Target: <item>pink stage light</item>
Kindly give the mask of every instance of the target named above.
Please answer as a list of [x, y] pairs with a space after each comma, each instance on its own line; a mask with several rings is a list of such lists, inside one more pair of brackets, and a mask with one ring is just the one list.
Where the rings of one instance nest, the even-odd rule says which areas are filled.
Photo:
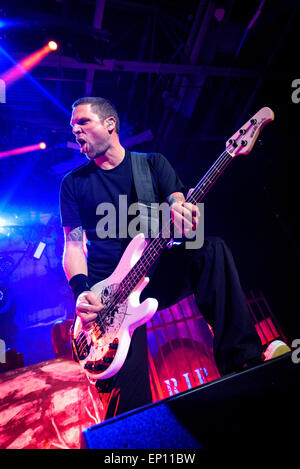
[[52, 50], [57, 50], [58, 48], [58, 44], [54, 41], [49, 41], [48, 44], [49, 49]]
[[38, 150], [42, 150], [46, 149], [47, 146], [45, 142], [40, 142], [40, 143], [22, 147], [7, 151], [3, 152], [0, 152], [0, 159], [3, 158], [16, 155], [22, 154]]
[[29, 71], [34, 67], [47, 55], [51, 52], [57, 50], [58, 44], [54, 41], [49, 41], [45, 46], [35, 52], [24, 59], [19, 63], [7, 71], [3, 73], [0, 78], [6, 83], [6, 87], [10, 85]]

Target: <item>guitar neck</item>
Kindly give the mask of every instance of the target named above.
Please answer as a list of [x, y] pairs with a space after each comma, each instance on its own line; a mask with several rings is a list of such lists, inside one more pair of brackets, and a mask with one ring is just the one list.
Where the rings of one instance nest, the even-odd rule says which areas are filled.
[[[174, 226], [172, 219], [170, 219], [167, 230], [164, 228], [157, 236], [148, 243], [141, 257], [129, 272], [120, 284], [120, 288], [122, 292], [122, 297], [126, 298], [145, 275], [161, 254], [170, 241], [171, 233], [173, 232]], [[190, 196], [185, 201], [195, 204], [199, 203], [204, 197], [233, 158], [229, 152], [225, 151], [219, 157], [197, 185]]]
[[194, 189], [190, 196], [186, 200], [186, 202], [190, 202], [194, 204], [199, 203], [214, 184], [218, 178], [222, 173], [233, 158], [229, 152], [225, 151], [219, 157], [200, 181]]

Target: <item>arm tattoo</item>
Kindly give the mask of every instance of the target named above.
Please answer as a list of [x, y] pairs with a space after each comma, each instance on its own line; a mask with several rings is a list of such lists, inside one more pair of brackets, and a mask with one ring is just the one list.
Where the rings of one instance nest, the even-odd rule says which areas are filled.
[[171, 205], [176, 202], [185, 202], [185, 198], [183, 193], [179, 192], [174, 192], [176, 193], [173, 193], [167, 197], [167, 202]]
[[73, 229], [67, 234], [66, 241], [82, 241], [83, 239], [83, 230], [82, 226], [80, 226]]

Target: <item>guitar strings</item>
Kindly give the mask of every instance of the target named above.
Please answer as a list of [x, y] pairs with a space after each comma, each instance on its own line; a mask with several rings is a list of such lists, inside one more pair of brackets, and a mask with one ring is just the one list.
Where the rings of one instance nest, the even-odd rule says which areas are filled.
[[[162, 237], [163, 229], [146, 247], [144, 252], [141, 257], [133, 267], [129, 273], [123, 279], [117, 292], [109, 306], [101, 313], [98, 316], [93, 327], [95, 333], [98, 333], [101, 326], [105, 328], [104, 322], [115, 307], [123, 298], [125, 289], [125, 299], [132, 290], [146, 273], [158, 257], [161, 250], [167, 245], [169, 241], [166, 237]], [[211, 168], [207, 172], [200, 181], [185, 202], [200, 202], [205, 195], [233, 158], [233, 157], [226, 149], [218, 158]], [[85, 333], [82, 338], [76, 343], [81, 349], [87, 345]], [[148, 267], [145, 268], [144, 263], [145, 261], [149, 263]], [[152, 254], [154, 250], [156, 256], [153, 260]], [[136, 277], [132, 279], [132, 271]], [[170, 222], [173, 228], [173, 219]], [[208, 186], [203, 188], [205, 190], [202, 190], [202, 186]], [[152, 252], [149, 253], [150, 248]], [[126, 286], [124, 289], [124, 282]], [[131, 282], [133, 279], [133, 285]]]
[[[225, 150], [219, 157], [215, 163], [206, 174], [198, 184], [192, 194], [187, 198], [186, 202], [190, 201], [190, 200], [195, 198], [194, 202], [196, 201], [196, 197], [200, 194], [201, 198], [205, 196], [208, 190], [229, 163], [233, 157]], [[142, 256], [132, 269], [133, 271], [135, 267], [139, 268], [138, 264], [143, 257], [147, 258], [148, 253], [151, 259], [150, 264], [147, 268], [150, 268], [152, 264], [156, 259], [153, 260], [152, 253], [149, 253], [149, 249], [157, 253], [154, 247], [154, 244], [161, 243], [162, 238], [164, 240], [161, 236], [162, 230], [157, 237], [151, 242], [147, 245], [144, 252]], [[204, 181], [207, 185], [208, 176], [212, 177], [213, 181], [209, 181], [209, 185], [204, 192], [201, 188]], [[119, 292], [119, 296], [115, 297], [114, 299], [120, 300], [123, 287]], [[131, 276], [129, 274], [121, 281], [127, 283], [129, 279], [126, 278]], [[109, 313], [109, 308], [105, 309], [105, 313]], [[112, 302], [110, 306], [114, 306]], [[143, 275], [147, 272], [143, 272], [142, 276]], [[133, 280], [136, 282], [136, 279]], [[140, 281], [140, 279], [137, 280]], [[132, 285], [129, 286], [132, 287]]]

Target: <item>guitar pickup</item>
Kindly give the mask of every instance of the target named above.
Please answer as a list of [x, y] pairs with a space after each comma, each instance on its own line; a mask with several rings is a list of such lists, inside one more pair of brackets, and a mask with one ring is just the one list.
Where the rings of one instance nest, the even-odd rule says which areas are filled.
[[108, 367], [108, 365], [103, 363], [97, 362], [87, 362], [83, 367], [91, 373], [105, 372]]
[[103, 363], [107, 364], [111, 364], [114, 358], [115, 357], [104, 356], [103, 359]]
[[118, 345], [117, 341], [116, 343], [110, 343], [109, 345], [109, 349], [113, 350], [117, 350], [118, 346]]

